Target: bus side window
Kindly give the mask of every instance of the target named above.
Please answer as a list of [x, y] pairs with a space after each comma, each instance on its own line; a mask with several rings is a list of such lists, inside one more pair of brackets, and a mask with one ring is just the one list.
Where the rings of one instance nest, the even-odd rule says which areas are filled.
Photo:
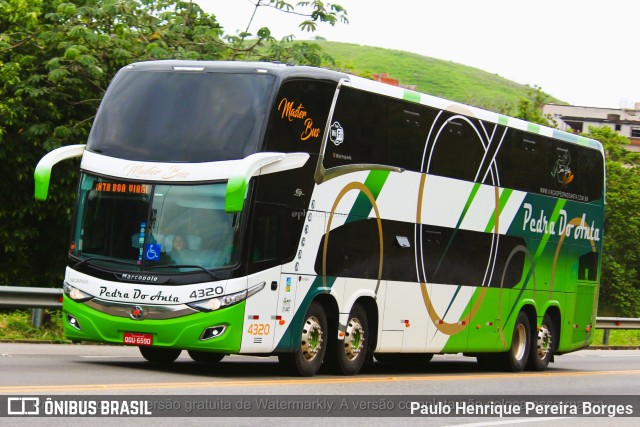
[[434, 138], [432, 152], [429, 158], [430, 166], [428, 170], [429, 173], [445, 177], [470, 181], [474, 181], [475, 177], [485, 155], [485, 150], [482, 141], [470, 123], [457, 117], [448, 119], [444, 124], [439, 125]]
[[388, 159], [385, 163], [405, 169], [412, 170], [420, 170], [423, 151], [425, 142], [428, 136], [429, 126], [435, 118], [434, 110], [425, 107], [394, 100], [390, 102], [388, 118], [389, 122], [389, 140]]
[[252, 262], [259, 262], [278, 258], [278, 249], [280, 237], [280, 220], [279, 215], [275, 212], [271, 211], [270, 206], [259, 204], [256, 207], [256, 215], [253, 224], [253, 236], [250, 256]]
[[353, 164], [388, 164], [389, 136], [389, 125], [388, 116], [390, 98], [347, 87], [343, 87], [340, 92], [331, 121], [331, 126], [341, 129], [340, 137], [333, 141], [327, 144], [323, 160], [326, 169]]
[[581, 256], [580, 255], [578, 266], [578, 280], [597, 281], [597, 277], [598, 261], [599, 257], [597, 252], [589, 252]]
[[301, 218], [298, 212], [281, 205], [256, 203], [252, 229], [252, 235], [249, 255], [250, 255], [251, 272], [259, 271], [272, 265], [274, 266], [293, 258], [296, 251], [299, 239], [299, 235], [297, 221], [304, 221], [304, 214]]

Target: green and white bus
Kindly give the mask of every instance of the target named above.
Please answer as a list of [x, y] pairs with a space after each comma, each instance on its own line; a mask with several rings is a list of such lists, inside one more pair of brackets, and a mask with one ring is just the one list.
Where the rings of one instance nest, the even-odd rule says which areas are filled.
[[476, 357], [481, 364], [511, 371], [546, 369], [553, 356], [583, 348], [591, 342], [598, 297], [604, 204], [604, 152], [596, 141], [409, 90], [329, 70], [269, 63], [161, 61], [130, 64], [118, 72], [103, 98], [86, 145], [65, 146], [44, 156], [36, 168], [36, 198], [45, 200], [52, 166], [63, 159], [81, 156], [81, 171], [64, 282], [65, 335], [72, 340], [139, 346], [142, 356], [153, 363], [172, 363], [184, 349], [195, 361], [217, 363], [227, 354], [277, 355], [282, 365], [297, 375], [313, 376], [322, 365], [342, 375], [356, 374], [372, 356], [384, 363], [426, 364], [435, 353], [462, 353]]

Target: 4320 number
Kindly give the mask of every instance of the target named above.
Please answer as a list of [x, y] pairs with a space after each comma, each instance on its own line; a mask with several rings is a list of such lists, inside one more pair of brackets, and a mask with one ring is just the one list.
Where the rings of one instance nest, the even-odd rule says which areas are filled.
[[250, 335], [256, 335], [260, 336], [269, 335], [270, 331], [270, 324], [260, 323], [254, 323], [249, 325], [247, 332]]

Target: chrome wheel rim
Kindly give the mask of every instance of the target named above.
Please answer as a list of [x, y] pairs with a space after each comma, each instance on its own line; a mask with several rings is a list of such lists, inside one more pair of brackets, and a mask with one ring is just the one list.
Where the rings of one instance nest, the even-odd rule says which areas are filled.
[[323, 332], [319, 320], [314, 316], [307, 318], [302, 331], [301, 346], [302, 353], [305, 360], [310, 361], [315, 358], [322, 347], [323, 337]]
[[364, 345], [364, 329], [359, 319], [353, 317], [349, 322], [345, 331], [344, 346], [346, 358], [352, 360], [358, 357], [361, 352]]
[[552, 346], [552, 334], [547, 325], [542, 325], [538, 331], [537, 338], [537, 355], [540, 360], [544, 360], [548, 355], [551, 350]]

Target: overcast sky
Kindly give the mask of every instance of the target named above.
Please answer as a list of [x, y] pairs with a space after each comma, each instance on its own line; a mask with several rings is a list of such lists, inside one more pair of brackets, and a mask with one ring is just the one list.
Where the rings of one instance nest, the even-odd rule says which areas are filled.
[[[524, 84], [536, 85], [557, 98], [575, 105], [618, 108], [640, 102], [640, 0], [436, 0], [335, 0], [348, 10], [349, 24], [323, 25], [314, 33], [303, 33], [296, 29], [301, 17], [289, 17], [265, 7], [259, 8], [249, 32], [254, 32], [262, 26], [268, 26], [277, 38], [293, 33], [298, 40], [321, 36], [328, 40], [402, 50], [472, 66]], [[255, 0], [193, 0], [207, 11], [215, 14], [227, 33], [232, 34], [245, 29], [254, 9]], [[293, 5], [299, 0], [289, 0]]]

